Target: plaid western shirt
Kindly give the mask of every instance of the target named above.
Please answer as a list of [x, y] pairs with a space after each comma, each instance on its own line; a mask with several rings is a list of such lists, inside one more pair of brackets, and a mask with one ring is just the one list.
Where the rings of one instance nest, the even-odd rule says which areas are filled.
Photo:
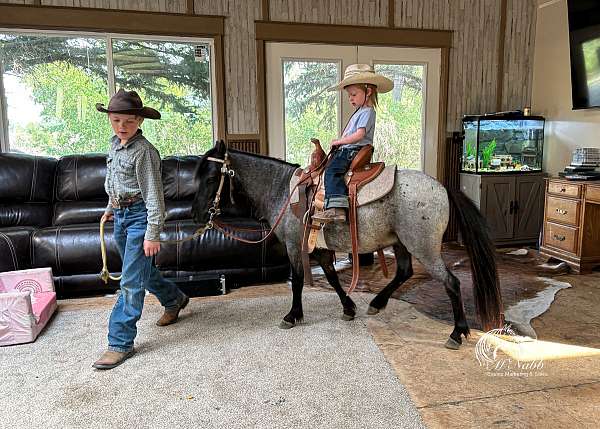
[[165, 212], [164, 194], [161, 178], [161, 159], [158, 150], [142, 135], [143, 131], [139, 130], [124, 146], [116, 135], [110, 139], [110, 148], [107, 158], [107, 172], [105, 182], [105, 189], [109, 197], [106, 213], [111, 213], [113, 209], [112, 202], [141, 196], [145, 203], [147, 210], [147, 227], [145, 235], [145, 240], [158, 241], [164, 224]]

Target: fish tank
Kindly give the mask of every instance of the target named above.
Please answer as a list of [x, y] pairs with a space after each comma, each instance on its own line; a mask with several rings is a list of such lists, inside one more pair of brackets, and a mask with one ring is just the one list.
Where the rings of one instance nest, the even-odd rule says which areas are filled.
[[520, 172], [540, 172], [542, 168], [544, 129], [545, 119], [540, 116], [527, 116], [520, 112], [479, 115], [465, 115], [462, 120], [464, 136], [462, 154], [461, 171], [485, 174], [496, 174]]

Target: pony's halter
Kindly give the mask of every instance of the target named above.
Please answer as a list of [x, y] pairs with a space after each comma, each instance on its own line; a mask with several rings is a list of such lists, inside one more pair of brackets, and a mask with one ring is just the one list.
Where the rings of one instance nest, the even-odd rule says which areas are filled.
[[226, 151], [223, 159], [211, 157], [207, 157], [207, 160], [223, 164], [220, 170], [221, 174], [219, 186], [215, 195], [212, 206], [208, 209], [209, 219], [207, 225], [212, 229], [213, 223], [213, 219], [220, 214], [220, 207], [221, 193], [224, 185], [225, 177], [228, 176], [230, 183], [230, 199], [233, 205], [235, 203], [233, 197], [233, 177], [235, 176], [235, 172], [233, 169], [229, 168], [231, 164], [228, 151]]

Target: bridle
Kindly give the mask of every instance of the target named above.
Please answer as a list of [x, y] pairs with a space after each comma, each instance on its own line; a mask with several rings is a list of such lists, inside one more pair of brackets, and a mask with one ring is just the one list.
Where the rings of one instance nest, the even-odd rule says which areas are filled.
[[230, 199], [233, 205], [235, 202], [233, 196], [233, 179], [235, 176], [235, 171], [230, 168], [231, 162], [229, 158], [229, 152], [226, 151], [223, 159], [212, 157], [207, 157], [207, 160], [223, 164], [220, 170], [221, 175], [219, 185], [217, 190], [211, 207], [208, 209], [209, 219], [206, 225], [211, 230], [214, 226], [214, 219], [221, 214], [220, 208], [221, 194], [227, 175], [229, 177], [230, 191]]
[[230, 197], [233, 205], [234, 204], [233, 195], [233, 177], [235, 177], [235, 171], [230, 168], [231, 163], [228, 150], [226, 150], [223, 159], [212, 157], [207, 157], [207, 160], [223, 164], [220, 170], [221, 176], [219, 186], [215, 195], [212, 205], [208, 210], [209, 219], [205, 227], [207, 229], [214, 229], [219, 231], [229, 238], [249, 244], [258, 244], [268, 239], [281, 221], [290, 202], [294, 191], [300, 184], [299, 181], [290, 192], [278, 215], [274, 224], [266, 235], [261, 240], [248, 240], [235, 235], [225, 229], [226, 228], [231, 230], [257, 232], [264, 232], [268, 230], [262, 229], [236, 228], [223, 224], [216, 219], [221, 213], [220, 208], [221, 194], [226, 176], [229, 176], [230, 184]]

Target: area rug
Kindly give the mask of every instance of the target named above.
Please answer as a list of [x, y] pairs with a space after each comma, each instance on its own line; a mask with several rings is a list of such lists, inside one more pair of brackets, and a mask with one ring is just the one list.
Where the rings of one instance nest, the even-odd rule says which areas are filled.
[[[501, 249], [497, 254], [497, 263], [505, 311], [525, 300], [541, 301], [536, 299], [540, 293], [548, 288], [556, 289], [551, 280], [552, 276], [556, 275], [556, 271], [542, 265], [545, 261], [534, 249], [521, 249], [517, 252], [513, 252], [509, 249]], [[414, 275], [399, 288], [391, 297], [411, 303], [422, 313], [437, 320], [454, 324], [451, 304], [443, 285], [431, 277], [417, 261], [413, 259]], [[448, 243], [443, 246], [442, 256], [447, 265], [460, 281], [462, 294], [467, 320], [471, 328], [482, 329], [476, 316], [473, 296], [471, 275], [468, 257], [465, 248], [454, 243]], [[356, 290], [377, 293], [388, 284], [395, 272], [395, 261], [393, 253], [386, 251], [386, 262], [391, 278], [384, 278], [378, 260], [371, 266], [361, 267], [360, 279]], [[514, 321], [526, 330], [530, 336], [536, 333], [530, 325], [531, 319], [543, 313], [550, 305], [554, 296], [553, 294], [544, 294], [546, 306], [536, 306], [537, 311], [515, 311], [509, 314], [514, 316]], [[342, 284], [346, 286], [350, 284], [352, 273], [351, 264], [346, 259], [342, 259], [335, 265]], [[318, 268], [315, 272], [315, 285], [327, 289], [332, 289]]]
[[359, 300], [360, 316], [352, 322], [342, 321], [339, 299], [335, 294], [319, 291], [307, 291], [304, 296], [305, 322], [289, 331], [277, 328], [281, 318], [289, 309], [290, 296], [278, 296], [265, 298], [209, 300], [193, 299], [177, 324], [161, 328], [154, 325], [162, 309], [157, 305], [147, 305], [140, 321], [136, 355], [119, 367], [109, 371], [92, 370], [91, 365], [105, 345], [108, 310], [104, 308], [59, 312], [35, 343], [0, 349], [0, 397], [2, 401], [2, 427], [89, 428], [123, 427], [176, 428], [410, 428], [423, 427], [418, 413], [407, 392], [372, 339], [366, 326], [366, 299]]

